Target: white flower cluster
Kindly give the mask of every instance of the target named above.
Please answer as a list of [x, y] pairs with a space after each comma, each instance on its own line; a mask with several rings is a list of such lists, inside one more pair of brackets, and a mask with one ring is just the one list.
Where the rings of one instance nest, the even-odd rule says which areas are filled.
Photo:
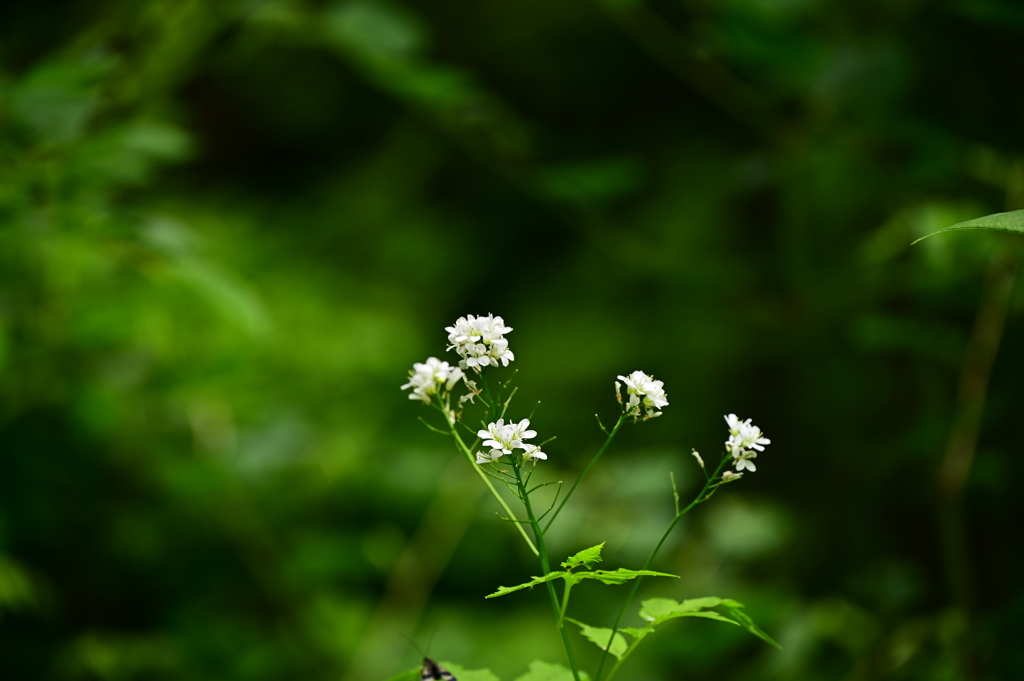
[[522, 455], [525, 459], [534, 461], [547, 459], [547, 455], [541, 451], [539, 446], [522, 442], [537, 435], [536, 431], [528, 430], [530, 423], [529, 419], [524, 419], [518, 423], [509, 422], [505, 424], [503, 418], [489, 424], [486, 430], [480, 430], [477, 435], [483, 439], [483, 446], [490, 448], [489, 452], [485, 453], [481, 451], [476, 453], [476, 462], [480, 464], [497, 462], [503, 455], [511, 455], [516, 448], [522, 450]]
[[[629, 398], [624, 408], [627, 415], [631, 416], [635, 419], [640, 417], [641, 413], [640, 406], [644, 407], [644, 420], [662, 415], [660, 409], [669, 404], [662, 381], [657, 380], [641, 371], [635, 371], [627, 376], [617, 376], [626, 386]], [[617, 381], [615, 382], [617, 399], [621, 402], [621, 384]]]
[[463, 370], [458, 367], [452, 367], [446, 361], [441, 361], [434, 357], [429, 357], [425, 363], [415, 363], [409, 377], [409, 381], [401, 387], [401, 389], [414, 388], [408, 398], [430, 404], [433, 395], [437, 394], [442, 388], [446, 391], [450, 391], [461, 380], [465, 378]]
[[750, 419], [741, 422], [735, 414], [730, 414], [724, 417], [729, 427], [730, 436], [725, 445], [727, 452], [731, 454], [735, 462], [737, 473], [727, 476], [731, 478], [741, 475], [744, 469], [754, 472], [756, 468], [752, 460], [756, 457], [758, 452], [764, 451], [764, 445], [770, 444], [770, 440], [764, 436], [760, 429], [753, 425]]
[[449, 350], [454, 348], [461, 358], [459, 365], [464, 370], [471, 368], [478, 372], [488, 366], [497, 367], [500, 361], [503, 366], [508, 366], [509, 362], [514, 361], [514, 355], [508, 348], [508, 342], [502, 335], [512, 331], [512, 327], [506, 327], [502, 318], [490, 314], [486, 317], [469, 315], [458, 319], [453, 326], [445, 328], [449, 333]]

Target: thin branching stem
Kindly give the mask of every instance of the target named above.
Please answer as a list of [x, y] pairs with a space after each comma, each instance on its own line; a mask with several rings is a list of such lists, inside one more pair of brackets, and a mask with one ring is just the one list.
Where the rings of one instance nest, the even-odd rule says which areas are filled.
[[518, 387], [513, 389], [508, 398], [504, 403], [501, 411], [500, 418], [504, 419], [508, 408], [514, 396], [518, 390]]
[[448, 435], [447, 432], [432, 425], [425, 419], [421, 415], [417, 418], [430, 430], [437, 433], [444, 435]]
[[606, 450], [617, 433], [626, 420], [626, 414], [621, 414], [611, 432], [608, 433], [606, 440], [599, 450], [577, 478], [547, 523], [544, 528], [544, 533], [548, 530], [558, 515], [581, 481]]
[[[491, 493], [509, 518], [515, 518], [515, 515], [495, 488], [486, 472], [476, 462], [472, 451], [461, 438], [455, 425], [456, 422], [450, 411], [441, 407], [449, 424], [450, 431], [458, 447], [465, 455], [474, 469], [484, 482]], [[537, 548], [521, 524], [516, 523], [516, 527], [534, 555], [540, 556]]]
[[[567, 606], [568, 593], [565, 593], [565, 603], [560, 605], [553, 583], [549, 580], [546, 585], [556, 619], [556, 627], [560, 633], [567, 656], [573, 675], [574, 681], [580, 681], [580, 675], [568, 635], [565, 629], [563, 620], [564, 614], [564, 607]], [[551, 572], [550, 564], [544, 539], [544, 534], [533, 512], [525, 486], [517, 466], [516, 473], [519, 478], [519, 485], [528, 517], [532, 526], [539, 551], [538, 555], [544, 575]]]
[[[722, 458], [714, 474], [709, 477], [701, 490], [688, 505], [676, 514], [643, 565], [641, 570], [648, 570], [668, 537], [681, 518], [695, 506], [707, 500], [714, 492], [721, 483], [715, 483], [724, 466], [730, 461], [730, 457], [726, 454]], [[609, 647], [619, 629], [622, 619], [638, 590], [643, 578], [638, 576], [633, 582], [630, 590], [616, 618], [609, 641]], [[595, 677], [595, 681], [600, 681], [602, 671], [608, 655], [607, 647], [602, 654]], [[610, 680], [619, 667], [620, 661], [609, 673], [606, 681]]]

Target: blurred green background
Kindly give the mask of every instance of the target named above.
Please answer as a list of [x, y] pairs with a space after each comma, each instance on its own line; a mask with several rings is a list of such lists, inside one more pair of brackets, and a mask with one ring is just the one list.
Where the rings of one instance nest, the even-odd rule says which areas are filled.
[[[555, 557], [607, 540], [605, 567], [637, 566], [672, 513], [668, 470], [692, 494], [698, 475], [689, 448], [713, 455], [726, 437], [723, 413], [752, 418], [773, 441], [756, 471], [686, 518], [655, 566], [683, 579], [645, 583], [641, 595], [735, 597], [785, 647], [781, 653], [720, 622], [667, 624], [621, 672], [628, 679], [1024, 679], [1024, 610], [1020, 419], [1024, 292], [1012, 286], [1022, 242], [1009, 235], [961, 232], [908, 246], [914, 238], [962, 219], [1024, 206], [1024, 6], [1015, 0], [563, 0], [556, 2], [194, 0], [4, 2], [0, 14], [0, 674], [2, 679], [381, 680], [418, 664], [405, 633], [437, 657], [514, 679], [533, 658], [564, 661], [542, 590], [485, 602], [482, 596], [538, 570], [457, 452], [415, 420], [430, 413], [399, 390], [412, 363], [444, 352], [445, 327], [462, 314], [500, 314], [511, 325], [522, 412], [541, 399], [533, 424], [553, 441], [541, 474], [571, 480], [602, 440], [592, 414], [614, 419], [613, 376], [640, 368], [664, 380], [671, 403], [662, 419], [627, 429], [569, 506], [551, 540]], [[607, 627], [625, 589], [586, 585], [574, 590], [576, 618]], [[591, 669], [598, 650], [578, 637], [576, 649]]]

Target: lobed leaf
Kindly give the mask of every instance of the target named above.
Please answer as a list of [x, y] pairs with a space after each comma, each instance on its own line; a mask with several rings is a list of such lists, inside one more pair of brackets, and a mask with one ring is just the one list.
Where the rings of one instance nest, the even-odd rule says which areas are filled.
[[[573, 676], [572, 671], [558, 664], [552, 664], [539, 661], [534, 661], [530, 663], [528, 672], [516, 678], [515, 681], [573, 681]], [[590, 681], [590, 677], [584, 672], [580, 670], [580, 677], [581, 681]]]
[[[734, 600], [714, 597], [705, 598], [691, 599], [679, 603], [671, 599], [660, 598], [650, 599], [642, 602], [640, 616], [649, 622], [648, 630], [668, 620], [688, 616], [708, 618], [726, 622], [739, 626], [778, 649], [782, 647], [756, 625], [743, 609], [744, 605]], [[733, 620], [709, 609], [718, 606], [724, 607], [732, 616]]]
[[[616, 632], [614, 638], [612, 638], [612, 630], [608, 628], [596, 628], [570, 618], [565, 618], [569, 621], [577, 625], [581, 628], [581, 634], [596, 645], [602, 650], [606, 649], [619, 660], [625, 652], [628, 646], [626, 640], [620, 633]], [[611, 639], [611, 644], [609, 648], [609, 639]]]
[[678, 578], [678, 576], [674, 575], [646, 570], [641, 570], [637, 571], [620, 568], [613, 571], [597, 570], [585, 572], [573, 573], [564, 573], [564, 577], [569, 585], [578, 583], [584, 579], [597, 579], [606, 584], [614, 585], [621, 584], [638, 577], [647, 576], [661, 576]]
[[644, 636], [653, 629], [642, 629], [626, 627], [623, 627], [619, 629], [620, 632], [628, 635], [634, 638], [640, 638]]
[[703, 597], [705, 598], [689, 599], [680, 603], [672, 599], [662, 598], [649, 599], [642, 602], [640, 617], [656, 625], [673, 618], [684, 616], [691, 616], [697, 612], [723, 604], [725, 599], [714, 597]]
[[916, 239], [912, 244], [915, 244], [934, 235], [946, 232], [975, 229], [1009, 232], [1024, 234], [1024, 210], [1018, 210], [994, 214], [958, 223]]
[[511, 587], [499, 586], [497, 591], [484, 598], [492, 598], [505, 595], [512, 592], [527, 588], [531, 588], [536, 585], [550, 581], [567, 575], [571, 575], [572, 573], [558, 571], [549, 573], [541, 577], [535, 577], [529, 582]]
[[600, 554], [606, 542], [602, 542], [601, 544], [581, 551], [562, 562], [561, 564], [562, 568], [571, 569], [580, 565], [584, 565], [588, 568], [602, 560]]

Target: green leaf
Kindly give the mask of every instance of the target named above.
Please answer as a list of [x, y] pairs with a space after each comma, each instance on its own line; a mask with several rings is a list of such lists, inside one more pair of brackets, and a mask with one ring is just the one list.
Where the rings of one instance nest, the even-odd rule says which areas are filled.
[[976, 229], [1009, 232], [1024, 234], [1024, 209], [1008, 212], [998, 213], [962, 222], [952, 225], [917, 239], [912, 244], [917, 243], [936, 234], [945, 232]]
[[783, 648], [756, 625], [746, 613], [741, 609], [745, 606], [734, 601], [726, 601], [722, 603], [744, 629], [773, 646], [781, 650]]
[[687, 613], [683, 613], [677, 616], [680, 617], [684, 617], [688, 616], [697, 617], [701, 617], [726, 622], [735, 625], [739, 625], [739, 623], [714, 611], [708, 610], [710, 611], [702, 611]]
[[[461, 666], [450, 662], [440, 661], [439, 664], [450, 672], [459, 681], [500, 681], [500, 679], [488, 669], [468, 670]], [[421, 677], [417, 675], [416, 680], [420, 681]]]
[[580, 565], [584, 565], [588, 568], [602, 560], [600, 554], [606, 542], [602, 542], [601, 544], [581, 551], [565, 560], [561, 564], [562, 568], [571, 569]]
[[706, 598], [690, 599], [680, 603], [671, 599], [661, 598], [650, 599], [643, 602], [640, 612], [641, 617], [651, 623], [649, 627], [653, 627], [672, 619], [683, 617], [702, 617], [727, 622], [739, 626], [738, 622], [732, 620], [716, 612], [705, 609], [736, 602], [714, 597], [704, 597]]
[[643, 629], [624, 627], [619, 629], [619, 631], [630, 636], [634, 638], [639, 638], [645, 635], [654, 629], [651, 628]]
[[[558, 664], [551, 664], [540, 661], [534, 661], [530, 663], [528, 672], [516, 678], [515, 681], [573, 681], [572, 671]], [[589, 681], [590, 677], [584, 672], [580, 670], [580, 677], [581, 681]]]
[[614, 571], [596, 570], [587, 572], [571, 573], [566, 573], [563, 575], [567, 583], [571, 584], [575, 584], [585, 579], [597, 579], [606, 584], [617, 585], [636, 578], [644, 576], [661, 576], [678, 578], [678, 576], [674, 575], [646, 570], [641, 570], [637, 571], [620, 568]]
[[672, 599], [662, 598], [649, 599], [642, 602], [640, 616], [646, 620], [658, 624], [669, 619], [693, 613], [723, 604], [724, 599], [713, 597], [705, 597], [696, 599], [690, 599], [680, 603]]
[[[565, 618], [569, 621], [577, 625], [581, 628], [581, 634], [596, 645], [602, 650], [608, 649], [608, 651], [618, 659], [621, 659], [622, 655], [627, 649], [627, 643], [624, 637], [618, 632], [612, 639], [612, 630], [608, 628], [596, 628], [570, 618]], [[612, 641], [609, 649], [608, 644], [610, 637]]]
[[492, 598], [505, 595], [512, 592], [527, 588], [531, 588], [536, 585], [550, 581], [567, 575], [571, 575], [572, 573], [558, 571], [549, 573], [541, 577], [534, 577], [530, 582], [511, 587], [499, 586], [497, 591], [485, 597]]
[[422, 667], [418, 667], [411, 670], [404, 672], [389, 679], [386, 681], [421, 681], [422, 677]]

